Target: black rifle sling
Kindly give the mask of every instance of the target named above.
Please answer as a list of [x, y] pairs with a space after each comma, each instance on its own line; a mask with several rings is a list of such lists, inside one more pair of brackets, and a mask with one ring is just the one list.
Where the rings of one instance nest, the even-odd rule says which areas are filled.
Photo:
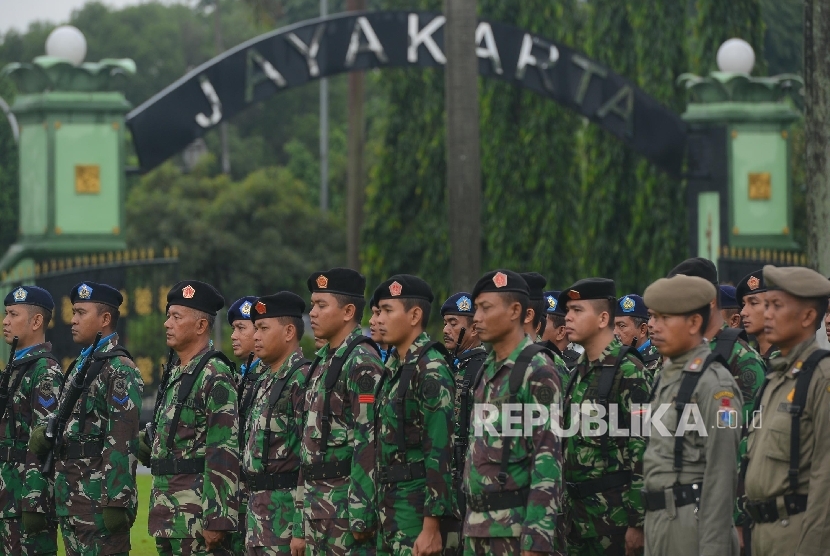
[[[368, 337], [359, 335], [350, 342], [346, 347], [342, 355], [332, 357], [331, 363], [325, 372], [324, 383], [324, 398], [323, 411], [321, 417], [321, 428], [320, 449], [322, 453], [326, 453], [328, 440], [331, 428], [330, 418], [331, 414], [331, 392], [338, 381], [342, 370], [352, 351], [359, 345], [364, 343], [368, 344], [375, 349], [379, 355], [379, 350], [376, 344]], [[319, 358], [315, 360], [312, 370], [319, 364]]]
[[636, 349], [629, 346], [623, 345], [613, 365], [604, 365], [601, 370], [598, 383], [597, 396], [599, 402], [605, 409], [606, 433], [600, 437], [602, 459], [607, 461], [608, 457], [608, 438], [610, 434], [610, 406], [611, 392], [617, 378], [617, 372], [622, 364], [626, 354], [630, 354], [635, 358], [642, 362], [642, 356]]
[[132, 360], [132, 356], [123, 346], [115, 345], [112, 350], [105, 352], [96, 352], [90, 355], [93, 361], [90, 365], [85, 378], [82, 391], [80, 398], [78, 434], [83, 435], [85, 430], [86, 418], [87, 413], [85, 409], [90, 386], [102, 371], [109, 359], [120, 357], [125, 357]]
[[[706, 358], [698, 372], [683, 371], [681, 380], [678, 392], [675, 398], [675, 408], [677, 412], [677, 426], [680, 426], [682, 415], [685, 407], [690, 401], [700, 379], [703, 374], [713, 362], [718, 362], [728, 369], [728, 364], [720, 354], [713, 352]], [[684, 435], [675, 435], [674, 455], [673, 470], [677, 472], [678, 476], [682, 470], [683, 464], [683, 449]]]
[[311, 363], [308, 359], [302, 358], [291, 367], [285, 377], [277, 380], [272, 387], [268, 401], [268, 409], [264, 439], [264, 444], [262, 448], [262, 464], [264, 470], [268, 460], [268, 454], [270, 449], [272, 433], [270, 425], [274, 410], [280, 399], [285, 387], [295, 373], [302, 367]]
[[460, 403], [459, 424], [459, 438], [466, 444], [469, 433], [470, 415], [474, 390], [473, 385], [479, 372], [480, 371], [487, 356], [486, 352], [482, 352], [474, 355], [467, 359], [462, 381], [461, 392], [459, 392]]
[[[508, 381], [509, 393], [508, 405], [517, 403], [518, 394], [520, 389], [524, 382], [525, 373], [533, 357], [540, 353], [544, 353], [548, 355], [553, 362], [555, 354], [543, 345], [532, 343], [525, 347], [520, 353], [510, 372]], [[502, 457], [498, 481], [502, 486], [506, 483], [508, 475], [507, 474], [511, 449], [512, 436], [508, 436], [504, 434], [504, 428], [502, 423], [501, 431], [503, 447], [502, 452]]]
[[830, 356], [830, 351], [824, 350], [816, 350], [804, 362], [797, 376], [794, 396], [788, 410], [791, 416], [790, 461], [788, 474], [790, 488], [793, 494], [797, 493], [800, 458], [800, 421], [806, 404], [809, 387], [815, 370], [819, 362], [826, 357]]
[[[248, 389], [248, 382], [255, 383], [261, 373], [253, 373], [251, 369], [248, 369], [245, 375], [242, 377], [240, 390], [241, 398], [241, 402], [238, 409], [238, 414], [240, 418], [244, 418], [247, 414], [253, 402], [256, 389], [252, 383]], [[257, 366], [261, 368], [262, 364], [261, 361]]]
[[211, 359], [216, 358], [232, 368], [232, 363], [225, 354], [220, 351], [212, 350], [205, 353], [201, 358], [192, 372], [182, 376], [176, 396], [176, 401], [174, 415], [171, 423], [167, 440], [167, 448], [172, 451], [175, 446], [175, 437], [184, 403], [189, 396], [198, 377]]
[[744, 329], [730, 328], [726, 328], [720, 330], [715, 337], [716, 344], [712, 352], [721, 356], [727, 363], [725, 368], [730, 369], [729, 364], [735, 344], [740, 338], [747, 342], [748, 338]]
[[451, 357], [444, 345], [436, 341], [430, 341], [419, 349], [415, 354], [411, 362], [405, 363], [402, 367], [398, 384], [395, 402], [398, 418], [396, 434], [397, 451], [403, 463], [406, 463], [406, 437], [405, 433], [406, 413], [405, 399], [417, 366], [430, 349], [434, 349], [441, 353], [449, 367]]

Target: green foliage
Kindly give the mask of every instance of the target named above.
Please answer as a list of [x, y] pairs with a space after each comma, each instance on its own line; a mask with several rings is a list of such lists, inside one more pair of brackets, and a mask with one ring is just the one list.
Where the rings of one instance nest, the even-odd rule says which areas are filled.
[[[0, 248], [4, 252], [17, 238], [18, 220], [19, 192], [18, 185], [18, 149], [15, 142], [12, 129], [4, 113], [0, 109]], [[0, 80], [0, 97], [10, 104], [13, 100], [13, 93], [10, 81]]]
[[717, 50], [724, 41], [734, 37], [741, 38], [748, 42], [755, 51], [756, 61], [754, 75], [766, 75], [766, 64], [764, 56], [764, 23], [761, 16], [761, 0], [695, 0], [696, 16], [693, 29], [692, 70], [699, 75], [705, 75], [717, 69], [716, 58]]
[[763, 20], [766, 28], [764, 40], [764, 53], [767, 61], [769, 75], [775, 75], [785, 73], [801, 73], [803, 58], [803, 18], [804, 4], [802, 0], [761, 0]]

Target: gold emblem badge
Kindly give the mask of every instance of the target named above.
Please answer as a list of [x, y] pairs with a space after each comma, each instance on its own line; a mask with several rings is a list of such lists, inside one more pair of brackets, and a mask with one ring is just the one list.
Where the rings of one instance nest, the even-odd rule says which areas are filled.
[[321, 275], [317, 277], [316, 282], [317, 287], [321, 289], [326, 289], [328, 284], [328, 279], [325, 275]]
[[757, 277], [753, 276], [752, 276], [748, 279], [747, 283], [747, 287], [748, 286], [750, 290], [754, 290], [758, 289], [760, 285], [760, 281]]

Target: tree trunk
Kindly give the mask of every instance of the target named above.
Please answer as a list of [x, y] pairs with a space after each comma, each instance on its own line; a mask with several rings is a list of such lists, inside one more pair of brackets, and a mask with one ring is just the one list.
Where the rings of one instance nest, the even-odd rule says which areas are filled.
[[[223, 119], [220, 124], [219, 129], [220, 132], [221, 164], [222, 173], [229, 175], [231, 171], [231, 164], [229, 148], [228, 129], [228, 123]], [[221, 28], [220, 1], [216, 0], [214, 4], [213, 22], [214, 24], [214, 37], [215, 53], [218, 57], [224, 50]]]
[[[363, 104], [364, 76], [363, 72], [351, 72], [348, 77], [349, 81], [348, 94], [348, 147], [347, 190], [347, 260], [349, 268], [360, 270], [360, 236], [363, 220], [363, 208], [365, 196], [363, 162], [364, 140], [364, 123]], [[347, 11], [359, 11], [365, 9], [365, 0], [347, 0]]]
[[455, 292], [471, 288], [481, 273], [481, 186], [479, 128], [478, 63], [475, 49], [475, 31], [477, 23], [476, 0], [445, 0], [444, 7], [446, 22], [444, 38], [447, 61], [445, 71], [445, 88], [448, 207], [452, 287]]
[[804, 67], [806, 120], [805, 127], [808, 242], [807, 249], [810, 264], [824, 275], [830, 274], [830, 238], [827, 233], [830, 220], [830, 0], [805, 0], [804, 23]]

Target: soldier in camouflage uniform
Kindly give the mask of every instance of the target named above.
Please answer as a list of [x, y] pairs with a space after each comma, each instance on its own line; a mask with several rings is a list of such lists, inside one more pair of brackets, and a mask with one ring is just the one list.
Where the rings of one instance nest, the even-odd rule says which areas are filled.
[[[642, 485], [642, 457], [646, 441], [641, 437], [633, 434], [612, 436], [610, 430], [601, 435], [587, 433], [585, 423], [580, 421], [579, 429], [565, 440], [565, 474], [573, 524], [568, 539], [568, 554], [584, 556], [636, 554], [643, 546], [643, 509], [640, 497]], [[567, 307], [566, 320], [569, 338], [585, 347], [585, 352], [581, 355], [565, 397], [564, 410], [565, 431], [575, 424], [574, 406], [583, 413], [595, 415], [599, 406], [604, 406], [605, 422], [631, 431], [632, 404], [645, 404], [649, 398], [650, 380], [636, 350], [622, 344], [614, 335], [614, 319], [617, 302], [614, 281], [601, 278], [590, 278], [579, 281], [560, 294], [558, 303]], [[615, 409], [618, 417], [611, 419], [610, 412]]]
[[543, 298], [545, 302], [547, 323], [541, 343], [561, 358], [565, 366], [566, 372], [561, 375], [563, 392], [567, 388], [571, 373], [579, 359], [580, 353], [572, 349], [567, 333], [565, 320], [566, 312], [564, 305], [559, 305], [558, 300], [561, 291], [550, 290], [543, 293]]
[[[255, 296], [246, 296], [235, 301], [228, 309], [227, 318], [232, 330], [231, 339], [231, 345], [235, 357], [243, 361], [240, 365], [240, 372], [237, 377], [238, 383], [238, 400], [240, 456], [244, 448], [245, 442], [244, 428], [253, 402], [255, 386], [262, 371], [259, 358], [254, 354], [254, 339], [255, 327], [252, 321], [252, 308], [257, 299]], [[231, 548], [234, 554], [241, 555], [246, 553], [245, 545], [247, 520], [246, 516], [248, 495], [245, 478], [244, 469], [240, 469], [239, 492], [240, 496], [237, 532], [232, 535]]]
[[381, 335], [395, 350], [386, 362], [378, 400], [377, 438], [378, 500], [380, 518], [379, 551], [397, 556], [415, 554], [434, 555], [458, 542], [445, 543], [440, 532], [442, 519], [458, 518], [452, 484], [453, 420], [455, 395], [454, 378], [441, 343], [431, 341], [424, 329], [428, 321], [433, 295], [428, 285], [418, 277], [401, 274], [393, 276], [379, 285], [375, 292], [381, 312], [376, 322]]
[[[141, 375], [126, 351], [118, 345], [116, 329], [122, 297], [119, 291], [105, 284], [87, 282], [76, 285], [70, 292], [70, 299], [73, 304], [72, 332], [74, 343], [87, 346], [71, 367], [66, 378], [66, 384], [70, 383], [87, 358], [92, 356], [93, 362], [87, 370], [85, 384], [89, 388], [78, 400], [71, 419], [67, 422], [60, 451], [55, 454], [55, 492], [56, 508], [68, 556], [84, 556], [126, 554], [130, 551], [130, 529], [136, 517], [137, 493], [135, 479], [137, 461], [139, 420], [143, 390]], [[30, 447], [37, 453], [50, 446], [43, 437], [43, 426], [33, 432]], [[94, 354], [92, 345], [99, 330], [103, 335]], [[56, 407], [60, 407], [68, 391], [66, 386]], [[111, 352], [120, 354], [109, 359], [104, 356]]]
[[[441, 307], [441, 314], [444, 322], [443, 335], [443, 342], [447, 351], [452, 354], [456, 390], [454, 420], [453, 483], [458, 505], [459, 520], [448, 520], [444, 523], [447, 535], [453, 535], [460, 540], [463, 526], [463, 517], [466, 511], [466, 503], [462, 488], [462, 477], [469, 436], [469, 427], [473, 410], [472, 386], [487, 355], [473, 324], [473, 306], [471, 296], [468, 292], [459, 292], [449, 297]], [[456, 552], [460, 553], [463, 549], [463, 543], [459, 540]]]
[[650, 381], [653, 381], [659, 370], [662, 363], [662, 358], [650, 339], [648, 332], [648, 309], [640, 296], [635, 294], [629, 294], [620, 298], [617, 302], [615, 321], [615, 334], [623, 344], [637, 349], [643, 358], [643, 362], [650, 375]]
[[[318, 350], [310, 372], [304, 407], [305, 413], [302, 447], [301, 485], [304, 489], [303, 522], [307, 554], [332, 555], [374, 555], [378, 521], [375, 494], [375, 397], [382, 370], [380, 358], [370, 339], [362, 335], [359, 324], [365, 307], [365, 278], [352, 269], [337, 268], [313, 273], [306, 282], [311, 295], [312, 308], [309, 315], [314, 335], [327, 343]], [[302, 547], [302, 541], [297, 538], [292, 550]]]
[[[469, 498], [464, 527], [465, 555], [511, 555], [564, 554], [563, 515], [563, 458], [561, 442], [547, 419], [527, 433], [518, 432], [521, 436], [505, 436], [501, 411], [483, 427], [479, 415], [471, 428], [464, 477], [464, 488]], [[543, 407], [546, 411], [559, 406], [561, 393], [560, 375], [552, 360], [523, 333], [522, 324], [528, 302], [528, 287], [519, 274], [504, 269], [485, 274], [474, 287], [472, 298], [475, 303], [475, 325], [483, 341], [491, 343], [493, 348], [474, 387], [475, 404], [492, 404], [497, 411], [506, 403], [522, 403], [526, 412]], [[536, 350], [523, 369], [516, 366], [521, 354], [530, 355], [530, 350]], [[521, 373], [517, 391], [511, 391], [512, 374]], [[555, 426], [562, 426], [559, 414], [554, 411]]]
[[767, 363], [773, 358], [780, 356], [780, 351], [767, 340], [764, 327], [764, 313], [765, 309], [764, 296], [768, 289], [763, 278], [763, 271], [759, 269], [745, 276], [736, 287], [736, 299], [741, 308], [741, 316], [743, 326], [750, 338], [749, 344]]
[[276, 294], [259, 298], [253, 304], [252, 319], [256, 327], [255, 352], [262, 362], [261, 375], [254, 388], [253, 404], [245, 427], [245, 446], [242, 458], [249, 495], [246, 505], [248, 509], [246, 546], [248, 556], [261, 556], [291, 553], [291, 542], [294, 537], [302, 538], [302, 509], [297, 507], [297, 487], [299, 480], [301, 436], [305, 388], [310, 362], [304, 356], [299, 344], [304, 331], [303, 316], [306, 303], [298, 296], [289, 292], [281, 292]]
[[52, 479], [43, 475], [37, 456], [26, 448], [32, 428], [45, 424], [50, 412], [55, 409], [63, 377], [61, 367], [51, 352], [51, 344], [45, 341], [45, 332], [51, 319], [54, 305], [51, 295], [45, 290], [34, 286], [20, 286], [5, 297], [5, 317], [3, 321], [4, 340], [10, 345], [17, 336], [18, 342], [11, 366], [4, 371], [1, 382], [5, 387], [0, 393], [0, 493], [0, 553], [29, 556], [55, 554], [57, 549], [57, 522], [55, 517]]
[[162, 391], [160, 408], [154, 417], [155, 435], [150, 441], [150, 467], [153, 475], [148, 528], [160, 555], [229, 554], [230, 534], [237, 530], [238, 504], [239, 445], [236, 382], [229, 362], [222, 352], [210, 351], [210, 337], [216, 314], [224, 306], [224, 300], [217, 290], [207, 283], [191, 280], [178, 283], [167, 294], [166, 344], [175, 350], [179, 359]]
[[726, 324], [729, 328], [742, 328], [740, 312], [740, 305], [736, 298], [736, 288], [731, 285], [721, 284], [719, 287], [719, 304], [721, 316]]
[[388, 357], [389, 347], [383, 340], [377, 330], [377, 318], [380, 314], [380, 310], [378, 307], [378, 302], [373, 296], [370, 300], [370, 306], [371, 314], [369, 322], [370, 337], [375, 342], [379, 349], [382, 362], [385, 362]]

